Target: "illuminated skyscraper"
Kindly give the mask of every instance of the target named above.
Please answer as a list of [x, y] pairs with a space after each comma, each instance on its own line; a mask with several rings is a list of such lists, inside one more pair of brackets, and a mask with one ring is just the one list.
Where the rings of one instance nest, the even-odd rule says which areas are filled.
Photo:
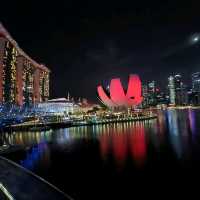
[[195, 72], [197, 73], [193, 73], [192, 76], [192, 90], [195, 92], [200, 92], [200, 72]]
[[168, 84], [169, 92], [169, 96], [170, 104], [175, 105], [175, 92], [174, 77], [172, 76], [171, 75], [168, 79]]
[[0, 23], [0, 103], [6, 103], [13, 104], [22, 105], [26, 104], [27, 105], [47, 100], [49, 96], [49, 69], [43, 65], [37, 63], [33, 60], [20, 48], [16, 42], [10, 35]]
[[145, 107], [143, 108], [148, 107], [149, 103], [148, 105], [148, 86], [146, 85], [142, 85], [142, 93], [143, 99], [142, 106]]
[[174, 76], [175, 93], [175, 101], [176, 105], [186, 105], [188, 101], [188, 98], [187, 89], [186, 85], [183, 84], [182, 77], [180, 74], [178, 74]]
[[157, 101], [156, 96], [156, 85], [155, 81], [152, 81], [148, 83], [148, 104], [151, 106], [156, 106], [157, 104], [157, 103], [156, 99]]
[[197, 73], [193, 73], [192, 76], [192, 84], [191, 99], [191, 103], [195, 105], [200, 105], [200, 72], [195, 72]]
[[17, 57], [18, 53], [17, 50], [14, 45], [9, 42], [7, 42], [4, 38], [0, 37], [0, 74], [1, 76], [0, 81], [1, 79], [0, 88], [0, 100], [4, 102], [8, 102], [12, 103], [15, 102], [17, 94], [17, 88], [16, 81], [17, 83], [16, 76], [16, 69]]
[[186, 105], [188, 102], [188, 96], [187, 89], [186, 85], [183, 84], [181, 75], [179, 74], [178, 74], [174, 76], [170, 76], [168, 79], [168, 83], [170, 100], [170, 104], [177, 105]]
[[182, 103], [182, 86], [183, 84], [181, 79], [182, 79], [181, 75], [179, 74], [178, 74], [174, 76], [174, 80], [175, 92], [175, 101], [176, 105], [181, 105]]

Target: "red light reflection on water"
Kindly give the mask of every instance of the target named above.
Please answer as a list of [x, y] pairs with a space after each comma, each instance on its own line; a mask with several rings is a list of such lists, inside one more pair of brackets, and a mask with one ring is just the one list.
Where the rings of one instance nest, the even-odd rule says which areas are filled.
[[[101, 154], [103, 159], [107, 159], [106, 158], [109, 153], [114, 157], [116, 163], [120, 165], [121, 166], [125, 163], [127, 158], [129, 154], [131, 154], [135, 164], [139, 166], [143, 165], [145, 161], [146, 157], [147, 149], [146, 144], [145, 131], [144, 124], [132, 124], [128, 126], [123, 126], [123, 128], [112, 129], [111, 133], [109, 134], [103, 134], [99, 137]], [[112, 127], [107, 127], [108, 130]]]
[[139, 125], [135, 127], [133, 132], [134, 133], [130, 134], [130, 146], [132, 154], [133, 157], [136, 164], [138, 165], [142, 165], [144, 162], [146, 158], [146, 144], [145, 133], [144, 126], [143, 125]]
[[115, 158], [115, 159], [119, 164], [123, 164], [126, 159], [127, 155], [128, 146], [127, 139], [127, 135], [122, 133], [119, 133], [115, 134], [115, 132], [112, 136], [112, 144], [113, 154]]
[[104, 134], [102, 135], [101, 135], [100, 139], [100, 143], [101, 155], [103, 159], [107, 159], [106, 158], [109, 151], [109, 136], [105, 134]]

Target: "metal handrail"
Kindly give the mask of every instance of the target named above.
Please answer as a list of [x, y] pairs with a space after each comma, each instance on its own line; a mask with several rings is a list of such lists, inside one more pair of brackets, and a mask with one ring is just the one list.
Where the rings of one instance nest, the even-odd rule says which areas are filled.
[[3, 185], [0, 181], [0, 192], [4, 192], [3, 193], [6, 197], [8, 200], [14, 200], [14, 198], [13, 197]]

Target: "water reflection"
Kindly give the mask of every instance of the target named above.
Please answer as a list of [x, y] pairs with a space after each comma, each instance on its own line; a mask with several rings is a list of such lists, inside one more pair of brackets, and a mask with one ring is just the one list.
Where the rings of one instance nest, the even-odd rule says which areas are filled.
[[45, 132], [19, 132], [7, 133], [3, 133], [2, 136], [3, 141], [1, 141], [1, 143], [6, 142], [6, 144], [13, 145], [30, 146], [38, 144], [44, 141], [48, 142], [52, 140], [52, 131], [47, 131]]
[[196, 124], [194, 118], [192, 118], [192, 117], [194, 110], [178, 110], [180, 111], [173, 110], [169, 110], [168, 112], [167, 110], [167, 115], [169, 131], [168, 130], [169, 133], [170, 141], [174, 150], [174, 151], [176, 154], [177, 158], [182, 159], [187, 159], [189, 156], [192, 147], [190, 142], [191, 134], [192, 133], [194, 134]]
[[137, 164], [143, 164], [146, 158], [146, 152], [147, 147], [145, 133], [144, 124], [140, 123], [141, 124], [136, 124], [136, 125], [133, 129], [132, 135], [131, 133], [130, 136], [130, 146], [133, 158]]
[[[122, 130], [123, 125], [122, 127], [121, 123], [118, 128], [116, 127], [110, 130], [112, 131], [110, 136], [107, 137], [111, 137], [110, 141], [111, 141], [110, 145], [112, 146], [112, 152], [116, 161], [120, 164], [123, 164], [126, 159], [127, 155], [128, 147], [128, 143], [127, 138], [128, 140], [128, 134], [122, 134], [124, 133], [122, 132], [126, 130]], [[100, 141], [101, 141], [101, 136], [100, 139], [99, 137]], [[107, 126], [106, 128], [108, 128]], [[101, 149], [100, 150], [101, 152]]]
[[169, 129], [169, 133], [170, 141], [175, 152], [178, 158], [181, 158], [182, 154], [181, 139], [181, 137], [179, 133], [178, 120], [177, 115], [177, 111], [175, 110], [168, 110], [167, 112], [167, 116]]
[[24, 167], [28, 169], [33, 170], [37, 164], [41, 161], [47, 166], [51, 165], [50, 164], [50, 151], [48, 146], [46, 142], [42, 142], [37, 145], [37, 146], [32, 148], [31, 150], [27, 152], [26, 157], [24, 160], [20, 160], [20, 164]]
[[[61, 148], [76, 149], [78, 145], [91, 144], [91, 141], [96, 141], [99, 149], [99, 155], [105, 162], [110, 161], [110, 159], [115, 161], [116, 165], [123, 166], [125, 165], [127, 161], [131, 159], [136, 166], [143, 166], [148, 158], [149, 154], [149, 148], [153, 149], [155, 158], [159, 152], [160, 153], [162, 146], [168, 144], [178, 160], [189, 156], [191, 147], [190, 138], [194, 141], [197, 136], [198, 129], [197, 125], [200, 118], [198, 110], [172, 110], [160, 111], [158, 113], [158, 119], [141, 121], [142, 122], [135, 122], [117, 123], [94, 126], [70, 127], [72, 128], [61, 129], [52, 131], [38, 132], [13, 132], [12, 134], [4, 133], [0, 134], [0, 145], [6, 144], [13, 145], [29, 146], [31, 149], [27, 151], [26, 158], [21, 160], [21, 164], [27, 168], [32, 169], [39, 163], [50, 165], [51, 161], [51, 148], [56, 146], [57, 149]], [[81, 144], [76, 141], [83, 141]]]
[[189, 120], [189, 124], [192, 135], [195, 135], [196, 131], [195, 126], [195, 111], [191, 109], [189, 109], [188, 112]]
[[132, 123], [128, 122], [128, 123], [115, 124], [109, 125], [104, 125], [100, 127], [96, 127], [95, 131], [97, 138], [98, 136], [100, 151], [103, 159], [105, 160], [111, 154], [114, 158], [117, 164], [123, 165], [125, 162], [130, 152], [136, 163], [141, 163], [145, 160], [146, 154], [146, 144], [145, 131], [144, 124], [142, 123]]
[[147, 134], [146, 133], [146, 137], [148, 137], [148, 143], [153, 145], [156, 151], [159, 152], [162, 145], [165, 139], [166, 124], [166, 120], [165, 113], [161, 111], [158, 112], [158, 117], [157, 121], [149, 121], [149, 122], [144, 124], [144, 127]]

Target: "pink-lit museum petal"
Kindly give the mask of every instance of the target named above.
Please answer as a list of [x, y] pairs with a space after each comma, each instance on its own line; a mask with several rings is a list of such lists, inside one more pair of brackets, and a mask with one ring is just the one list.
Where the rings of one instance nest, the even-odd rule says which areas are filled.
[[132, 74], [129, 76], [129, 80], [127, 93], [126, 95], [128, 103], [130, 106], [133, 105], [139, 105], [141, 103], [143, 98], [142, 99], [142, 94], [141, 81], [138, 75], [132, 75]]
[[102, 102], [106, 105], [110, 107], [112, 107], [116, 106], [112, 101], [111, 99], [110, 101], [110, 99], [106, 94], [104, 91], [102, 86], [98, 86], [97, 89], [98, 94]]
[[122, 86], [121, 82], [119, 78], [115, 78], [117, 79], [112, 79], [110, 85], [110, 96], [113, 102], [117, 104], [119, 106], [126, 106], [127, 104], [127, 102], [123, 87]]
[[130, 107], [140, 105], [143, 99], [142, 96], [142, 86], [141, 81], [138, 75], [131, 75], [129, 76], [129, 80], [127, 92], [125, 95], [124, 89], [119, 78], [112, 79], [110, 85], [110, 97], [107, 96], [102, 87], [103, 86], [98, 86], [97, 89], [99, 96], [103, 103], [109, 107], [118, 107], [116, 106], [125, 107]]

